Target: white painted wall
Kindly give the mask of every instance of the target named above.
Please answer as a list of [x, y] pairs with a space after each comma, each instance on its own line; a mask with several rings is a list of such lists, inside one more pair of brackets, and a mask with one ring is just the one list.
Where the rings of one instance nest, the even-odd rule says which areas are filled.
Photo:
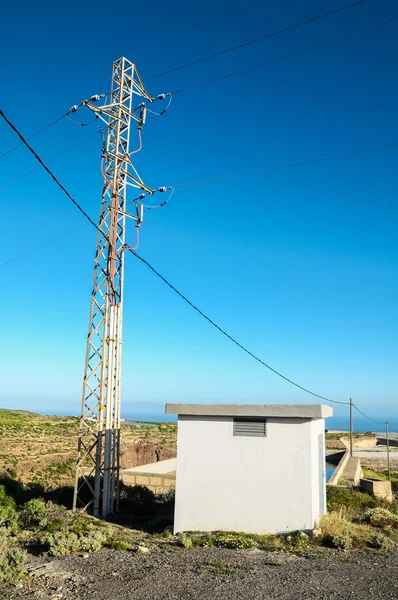
[[175, 532], [186, 531], [213, 531], [218, 530], [241, 531], [252, 533], [274, 533], [302, 529], [312, 529], [319, 518], [320, 499], [325, 495], [325, 479], [320, 470], [318, 451], [319, 436], [324, 434], [324, 419], [312, 420], [293, 418], [267, 418], [267, 434], [265, 438], [233, 436], [233, 417], [180, 416], [178, 425], [178, 457], [176, 487]]

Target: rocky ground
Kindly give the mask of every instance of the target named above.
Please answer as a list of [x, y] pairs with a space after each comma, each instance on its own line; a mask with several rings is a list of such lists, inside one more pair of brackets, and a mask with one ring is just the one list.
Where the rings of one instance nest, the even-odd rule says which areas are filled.
[[319, 600], [348, 599], [363, 600], [398, 598], [398, 552], [385, 556], [373, 553], [326, 551], [316, 551], [306, 557], [277, 553], [270, 553], [259, 550], [230, 550], [212, 547], [156, 551], [147, 553], [105, 550], [91, 555], [62, 557], [54, 559], [30, 558], [29, 574], [19, 586], [0, 591], [0, 600], [93, 600], [159, 600], [190, 599], [233, 600], [237, 599], [300, 600], [314, 599]]

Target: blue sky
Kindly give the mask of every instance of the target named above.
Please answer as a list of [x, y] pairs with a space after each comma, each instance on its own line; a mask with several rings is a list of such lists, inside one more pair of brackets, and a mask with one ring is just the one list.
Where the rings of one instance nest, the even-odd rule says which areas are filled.
[[[397, 361], [397, 241], [396, 168], [398, 149], [379, 152], [177, 190], [166, 208], [148, 213], [141, 230], [140, 253], [205, 312], [250, 349], [286, 375], [321, 394], [343, 401], [351, 397], [373, 417], [396, 419]], [[398, 142], [396, 61], [398, 56], [397, 23], [176, 96], [163, 118], [148, 122], [144, 130], [144, 148], [135, 161], [141, 176], [150, 187], [175, 184]], [[111, 8], [101, 1], [94, 6], [81, 4], [61, 10], [52, 2], [8, 4], [3, 7], [4, 28], [0, 48], [9, 59], [3, 62], [2, 110], [28, 136], [86, 97], [109, 89], [112, 62], [123, 55], [135, 62], [143, 78], [342, 6], [345, 2], [201, 2], [153, 2], [149, 8], [114, 1]], [[3, 342], [0, 352], [2, 379], [0, 404], [4, 406], [46, 411], [79, 411], [96, 231], [89, 226], [0, 270], [3, 301]], [[313, 402], [312, 398], [289, 385], [250, 359], [198, 316], [132, 256], [127, 258], [125, 282], [123, 407], [126, 412], [158, 408], [166, 402]], [[327, 19], [147, 83], [151, 95], [167, 92], [349, 33], [398, 15], [395, 1], [369, 1]], [[43, 171], [38, 171], [0, 192], [3, 220], [2, 262], [85, 222], [79, 213]], [[98, 216], [101, 188], [99, 135], [54, 161], [51, 168], [92, 217]], [[64, 120], [31, 142], [45, 160], [94, 131]], [[0, 187], [37, 165], [23, 147], [1, 160]], [[19, 141], [4, 123], [0, 123], [0, 154]], [[86, 121], [91, 116], [81, 110], [74, 119]]]

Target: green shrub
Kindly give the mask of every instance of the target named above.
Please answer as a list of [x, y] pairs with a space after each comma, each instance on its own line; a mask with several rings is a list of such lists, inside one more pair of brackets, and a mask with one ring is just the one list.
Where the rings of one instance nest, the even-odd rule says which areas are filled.
[[79, 539], [79, 550], [86, 552], [95, 552], [99, 551], [103, 547], [107, 540], [106, 536], [101, 530], [97, 528], [87, 533]]
[[114, 539], [110, 540], [105, 543], [105, 547], [116, 550], [120, 551], [124, 551], [129, 549], [130, 548], [130, 544], [126, 541], [117, 539]]
[[218, 534], [214, 539], [214, 546], [232, 549], [248, 549], [253, 548], [256, 544], [254, 540], [245, 534], [233, 533]]
[[107, 535], [113, 534], [113, 529], [106, 523], [94, 521], [84, 514], [72, 512], [51, 502], [46, 503], [41, 500], [31, 500], [22, 507], [21, 514], [21, 521], [24, 526], [24, 540], [29, 546], [53, 556], [59, 556], [71, 554], [77, 552], [95, 552], [101, 549], [107, 542]]
[[328, 512], [340, 511], [342, 509], [356, 516], [360, 516], [366, 509], [376, 507], [380, 504], [375, 497], [365, 493], [350, 489], [337, 487], [338, 486], [327, 486], [327, 506]]
[[15, 501], [9, 496], [7, 494], [4, 486], [0, 484], [0, 526], [5, 525], [9, 526], [16, 523], [17, 518], [16, 507]]
[[0, 585], [3, 584], [16, 583], [25, 571], [26, 552], [17, 547], [11, 545], [11, 541], [7, 537], [0, 533]]
[[78, 552], [97, 552], [106, 544], [106, 535], [99, 529], [95, 529], [81, 536], [72, 531], [66, 530], [53, 533], [44, 532], [39, 538], [42, 550], [52, 556], [60, 556], [72, 554]]
[[42, 521], [46, 514], [47, 508], [46, 503], [42, 500], [36, 499], [32, 499], [23, 505], [20, 515], [21, 523], [26, 527], [37, 527]]
[[361, 520], [370, 523], [372, 518], [377, 515], [379, 515], [383, 518], [380, 521], [380, 526], [382, 527], [386, 526], [389, 527], [398, 527], [398, 515], [394, 513], [387, 509], [380, 507], [375, 508], [371, 508], [366, 510], [361, 517]]
[[193, 537], [191, 537], [192, 545], [195, 547], [211, 547], [215, 545], [214, 543], [215, 537], [215, 536], [211, 534], [206, 533], [201, 535], [197, 535]]
[[305, 550], [309, 546], [310, 542], [310, 537], [298, 531], [281, 536], [278, 536], [280, 540], [282, 549], [288, 552], [295, 552]]
[[348, 550], [352, 548], [353, 544], [353, 537], [347, 530], [346, 532], [339, 534], [328, 535], [324, 537], [324, 544], [337, 549]]
[[323, 544], [330, 547], [347, 550], [352, 547], [355, 539], [356, 545], [362, 545], [362, 540], [363, 532], [361, 527], [352, 523], [341, 513], [333, 513], [324, 515], [321, 520], [322, 540]]
[[81, 536], [87, 534], [93, 530], [96, 526], [93, 521], [87, 518], [84, 514], [78, 513], [68, 513], [68, 528], [73, 532]]
[[328, 512], [338, 511], [342, 509], [348, 514], [355, 518], [360, 518], [363, 512], [368, 509], [380, 507], [389, 509], [392, 511], [398, 511], [398, 503], [395, 499], [391, 504], [384, 500], [360, 491], [349, 488], [341, 488], [337, 486], [327, 486], [327, 506]]
[[193, 545], [192, 539], [187, 535], [184, 533], [182, 533], [179, 537], [179, 544], [185, 548], [191, 548]]
[[61, 531], [63, 532], [49, 533], [45, 533], [39, 536], [38, 540], [42, 548], [42, 550], [52, 556], [59, 556], [68, 555], [80, 551], [80, 540], [76, 533]]
[[389, 552], [395, 548], [395, 543], [389, 538], [381, 532], [370, 532], [368, 543], [369, 547], [377, 549], [383, 552]]

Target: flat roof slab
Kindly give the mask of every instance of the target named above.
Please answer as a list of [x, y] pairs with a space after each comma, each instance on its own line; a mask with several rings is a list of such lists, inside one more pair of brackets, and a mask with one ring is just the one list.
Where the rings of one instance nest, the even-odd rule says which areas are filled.
[[319, 419], [330, 417], [333, 415], [333, 409], [326, 405], [317, 404], [303, 405], [273, 404], [166, 404], [165, 414], [192, 415], [201, 416], [251, 417], [288, 418], [296, 418]]
[[158, 474], [168, 474], [176, 471], [177, 465], [177, 458], [173, 458], [166, 460], [157, 462], [125, 469], [122, 470], [125, 472], [141, 474], [139, 473], [151, 474], [149, 473]]

